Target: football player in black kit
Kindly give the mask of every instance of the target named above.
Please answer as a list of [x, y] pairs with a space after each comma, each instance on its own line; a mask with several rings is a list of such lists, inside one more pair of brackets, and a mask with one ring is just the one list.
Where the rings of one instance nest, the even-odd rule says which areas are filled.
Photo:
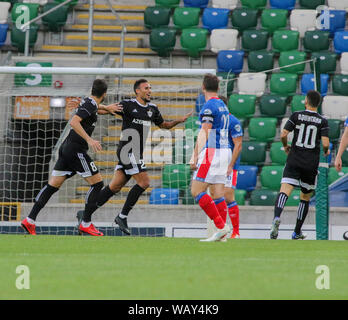
[[[308, 92], [305, 101], [305, 111], [294, 112], [290, 117], [281, 133], [281, 141], [288, 156], [281, 181], [281, 187], [275, 203], [274, 214], [274, 218], [270, 234], [270, 239], [277, 239], [280, 222], [280, 216], [288, 198], [295, 187], [300, 187], [301, 191], [300, 196], [300, 203], [298, 208], [296, 225], [291, 239], [305, 239], [306, 235], [302, 233], [301, 229], [307, 215], [309, 208], [309, 201], [316, 186], [320, 154], [320, 146], [322, 142], [325, 157], [329, 155], [329, 128], [328, 121], [319, 114], [317, 110], [322, 98], [318, 92], [313, 90]], [[294, 134], [291, 146], [287, 145], [288, 135], [292, 130]]]
[[[95, 140], [91, 137], [97, 121], [97, 114], [115, 114], [116, 111], [121, 111], [122, 107], [117, 104], [106, 106], [101, 105], [106, 95], [107, 89], [107, 85], [104, 80], [96, 79], [93, 84], [91, 96], [82, 100], [77, 109], [70, 122], [72, 128], [59, 149], [59, 157], [55, 165], [49, 181], [41, 190], [36, 197], [34, 205], [29, 215], [21, 223], [24, 230], [30, 234], [36, 235], [35, 221], [38, 214], [55, 192], [57, 192], [66, 179], [70, 178], [77, 173], [85, 179], [90, 184], [90, 188], [86, 196], [85, 211], [88, 212], [90, 205], [95, 203], [96, 197], [103, 186], [102, 177], [94, 163], [87, 152], [89, 147], [95, 152], [99, 151], [102, 149], [99, 141]], [[89, 218], [84, 216], [82, 223], [78, 227], [80, 233], [87, 233], [96, 236], [101, 236], [104, 234], [96, 229]]]
[[[88, 212], [91, 214], [104, 204], [124, 186], [133, 177], [136, 183], [129, 192], [124, 205], [120, 213], [115, 217], [115, 222], [125, 234], [130, 235], [130, 231], [128, 227], [127, 220], [128, 214], [144, 191], [150, 186], [150, 179], [148, 175], [143, 157], [143, 153], [146, 140], [151, 127], [152, 122], [160, 128], [165, 129], [170, 129], [183, 122], [193, 113], [191, 112], [182, 117], [177, 120], [169, 121], [164, 120], [157, 106], [151, 102], [151, 84], [145, 79], [140, 79], [135, 82], [133, 87], [136, 97], [135, 99], [125, 100], [120, 102], [123, 108], [123, 112], [117, 112], [123, 118], [121, 137], [120, 142], [117, 149], [118, 163], [115, 169], [114, 175], [108, 186], [104, 187], [100, 192], [97, 198], [94, 209]], [[76, 214], [79, 222], [84, 211], [80, 211]]]

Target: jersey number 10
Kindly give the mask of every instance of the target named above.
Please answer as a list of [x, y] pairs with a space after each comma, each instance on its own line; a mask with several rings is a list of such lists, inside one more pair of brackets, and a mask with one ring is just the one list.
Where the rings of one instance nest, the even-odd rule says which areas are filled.
[[[315, 147], [317, 132], [317, 127], [312, 125], [308, 125], [307, 128], [305, 124], [300, 124], [302, 125], [297, 125], [296, 127], [299, 131], [298, 137], [296, 142], [296, 146], [310, 149], [314, 149]], [[304, 133], [305, 131], [305, 136], [303, 139]], [[311, 141], [309, 142], [310, 137], [311, 137]]]

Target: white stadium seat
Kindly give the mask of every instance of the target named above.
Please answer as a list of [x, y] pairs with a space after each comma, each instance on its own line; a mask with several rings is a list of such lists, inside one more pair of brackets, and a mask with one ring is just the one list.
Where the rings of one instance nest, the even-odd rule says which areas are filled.
[[343, 74], [347, 75], [348, 73], [348, 52], [344, 52], [341, 54], [340, 63], [341, 74]]
[[241, 73], [239, 76], [237, 81], [239, 94], [246, 94], [255, 95], [258, 97], [262, 96], [264, 94], [266, 87], [266, 77], [267, 77], [265, 73]]
[[346, 96], [327, 96], [323, 98], [322, 109], [322, 115], [330, 119], [339, 119], [344, 120], [347, 118], [348, 114], [348, 97]]
[[291, 30], [300, 32], [300, 37], [304, 37], [306, 31], [310, 31], [315, 30], [316, 26], [316, 18], [317, 14], [316, 10], [309, 10], [295, 9], [291, 11], [290, 20], [290, 26]]
[[8, 19], [9, 11], [9, 9], [11, 5], [11, 3], [7, 2], [0, 2], [0, 24], [6, 24]]
[[215, 53], [217, 53], [221, 50], [235, 50], [237, 46], [238, 30], [234, 29], [213, 29], [210, 36], [211, 51]]
[[238, 3], [238, 0], [212, 0], [212, 7], [215, 8], [224, 8], [232, 10], [236, 8]]
[[348, 11], [348, 0], [328, 0], [328, 5], [330, 9], [340, 10], [344, 10]]
[[[280, 128], [280, 132], [282, 131], [285, 125], [289, 118], [283, 118], [281, 122]], [[292, 142], [293, 138], [293, 132], [290, 132], [288, 135], [288, 142]]]

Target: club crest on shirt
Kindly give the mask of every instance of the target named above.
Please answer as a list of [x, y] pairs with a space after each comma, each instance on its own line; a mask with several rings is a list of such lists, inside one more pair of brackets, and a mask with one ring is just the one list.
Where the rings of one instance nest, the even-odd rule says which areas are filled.
[[147, 114], [151, 119], [151, 117], [153, 113], [150, 109], [148, 112], [147, 110]]

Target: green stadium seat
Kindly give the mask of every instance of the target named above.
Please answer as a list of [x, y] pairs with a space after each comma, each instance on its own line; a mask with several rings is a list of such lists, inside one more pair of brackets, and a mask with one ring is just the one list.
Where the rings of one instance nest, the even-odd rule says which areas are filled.
[[249, 137], [250, 141], [270, 142], [273, 141], [276, 134], [277, 119], [275, 118], [251, 118], [249, 124], [248, 128], [249, 130]]
[[244, 8], [245, 7], [253, 9], [264, 9], [267, 5], [267, 0], [241, 0], [241, 4]]
[[261, 171], [260, 176], [260, 180], [262, 187], [262, 188], [274, 190], [279, 190], [280, 188], [283, 171], [284, 167], [282, 166], [264, 166]]
[[168, 26], [170, 20], [171, 10], [172, 9], [164, 7], [156, 6], [150, 6], [145, 9], [144, 14], [144, 23], [145, 27], [149, 29]]
[[270, 34], [273, 34], [273, 32], [279, 29], [283, 29], [287, 27], [288, 10], [282, 9], [266, 9], [262, 11], [261, 18], [261, 24], [262, 28], [267, 30]]
[[251, 72], [259, 72], [273, 69], [274, 65], [274, 53], [270, 51], [250, 51], [248, 57], [248, 71]]
[[[60, 32], [65, 25], [67, 21], [68, 15], [68, 6], [64, 6], [57, 9], [52, 13], [47, 14], [46, 16], [42, 17], [42, 24], [51, 32]], [[58, 5], [58, 3], [47, 3], [43, 8], [43, 13], [48, 12], [46, 11], [50, 10]]]
[[[25, 32], [23, 32], [19, 29], [18, 29], [14, 26], [13, 25], [11, 32], [11, 42], [13, 46], [17, 48], [19, 52], [24, 53], [25, 49]], [[31, 24], [30, 28], [29, 39], [29, 48], [33, 48], [37, 40], [39, 26], [35, 24]]]
[[243, 190], [235, 189], [235, 200], [239, 206], [241, 206], [245, 205], [245, 199], [247, 191], [245, 190]]
[[183, 29], [182, 32], [180, 39], [181, 45], [183, 49], [187, 51], [188, 55], [192, 58], [197, 58], [199, 57], [201, 52], [206, 48], [208, 31], [207, 29], [199, 28], [186, 28], [188, 29]]
[[297, 89], [297, 83], [298, 77], [296, 74], [286, 73], [275, 73], [271, 75], [270, 86], [270, 90], [272, 94], [290, 96], [295, 94]]
[[342, 123], [342, 121], [338, 119], [327, 119], [328, 121], [330, 130], [329, 131], [329, 136], [330, 142], [332, 142], [334, 143], [338, 141], [340, 137], [341, 133]]
[[157, 6], [159, 6], [173, 8], [178, 7], [180, 3], [180, 0], [155, 0], [156, 7]]
[[253, 190], [250, 196], [250, 205], [257, 206], [274, 206], [276, 199], [278, 195], [278, 191], [270, 190], [266, 189], [263, 189], [259, 190]]
[[234, 81], [235, 75], [234, 73], [222, 72], [218, 72], [217, 75], [220, 81], [219, 85], [219, 89], [220, 93], [226, 96], [226, 97], [231, 95], [233, 91], [234, 87]]
[[242, 34], [244, 30], [251, 29], [255, 29], [257, 25], [258, 21], [258, 10], [254, 9], [242, 8], [237, 8], [232, 11], [231, 18], [231, 20], [233, 28], [237, 29]]
[[[283, 67], [292, 64], [303, 62], [306, 60], [306, 54], [305, 52], [297, 51], [285, 51], [280, 53], [280, 56], [278, 62], [280, 67]], [[301, 63], [303, 64], [299, 64], [281, 69], [281, 72], [289, 73], [293, 73], [300, 74], [304, 72], [306, 65], [305, 63]]]
[[328, 182], [329, 186], [331, 184], [348, 173], [348, 167], [342, 167], [342, 170], [339, 172], [336, 171], [335, 167], [331, 167], [330, 169], [329, 167], [328, 178]]
[[299, 0], [299, 3], [302, 8], [309, 9], [316, 9], [317, 7], [321, 5], [325, 5], [326, 3], [326, 1], [324, 0]]
[[291, 194], [286, 203], [286, 206], [298, 206], [300, 202], [300, 193], [301, 191], [297, 189], [294, 189]]
[[[333, 52], [329, 51], [322, 51], [318, 52], [313, 52], [311, 56], [312, 59], [317, 58], [317, 63], [319, 63], [319, 73], [332, 74], [336, 73], [337, 59], [337, 54]], [[313, 73], [313, 65], [311, 62], [311, 69]]]
[[282, 117], [285, 115], [287, 107], [287, 98], [283, 96], [275, 95], [263, 95], [260, 100], [260, 109], [261, 115], [271, 117]]
[[255, 113], [256, 103], [256, 95], [246, 95], [232, 94], [229, 99], [228, 104], [228, 108], [230, 112], [231, 113], [239, 119], [240, 118], [248, 118], [252, 117]]
[[180, 29], [194, 27], [198, 26], [199, 22], [200, 12], [200, 8], [188, 7], [176, 7], [174, 11], [173, 18], [173, 22], [176, 27]]
[[245, 141], [242, 146], [241, 159], [241, 164], [250, 165], [261, 165], [265, 162], [266, 156], [266, 150], [267, 144], [264, 142], [249, 141]]
[[156, 28], [151, 30], [150, 37], [150, 46], [151, 50], [155, 51], [161, 57], [166, 57], [170, 56], [170, 54], [174, 49], [176, 42], [176, 30], [171, 28], [167, 28], [163, 27], [164, 28]]
[[348, 96], [348, 75], [338, 74], [337, 74], [333, 76], [332, 83], [332, 88], [333, 94], [339, 95]]
[[242, 41], [242, 48], [243, 50], [248, 52], [249, 51], [266, 50], [268, 45], [268, 38], [269, 36], [268, 31], [262, 30], [246, 30], [243, 32]]
[[306, 96], [304, 95], [295, 95], [292, 97], [291, 106], [291, 111], [292, 113], [297, 111], [301, 111], [305, 110], [305, 100]]
[[[18, 23], [22, 23], [22, 24], [37, 17], [38, 15], [38, 11], [40, 6], [39, 4], [25, 3], [15, 3], [13, 7], [12, 6], [11, 14], [12, 22], [17, 25]], [[20, 21], [15, 21], [20, 17], [21, 17]], [[23, 13], [27, 12], [27, 14]]]
[[330, 44], [330, 32], [326, 31], [318, 30], [314, 30], [316, 31], [306, 31], [303, 40], [303, 46], [305, 51], [312, 52], [317, 52], [322, 51], [329, 50]]
[[297, 50], [299, 46], [299, 33], [298, 31], [286, 30], [276, 30], [273, 35], [272, 42], [272, 47], [274, 52], [279, 52], [286, 51]]
[[270, 156], [272, 163], [272, 165], [280, 166], [284, 165], [287, 159], [287, 156], [284, 150], [283, 144], [280, 142], [273, 142], [271, 145], [270, 152]]
[[162, 178], [162, 184], [163, 188], [167, 188], [185, 190], [189, 188], [191, 177], [191, 170], [189, 165], [187, 164], [168, 164], [163, 167]]

